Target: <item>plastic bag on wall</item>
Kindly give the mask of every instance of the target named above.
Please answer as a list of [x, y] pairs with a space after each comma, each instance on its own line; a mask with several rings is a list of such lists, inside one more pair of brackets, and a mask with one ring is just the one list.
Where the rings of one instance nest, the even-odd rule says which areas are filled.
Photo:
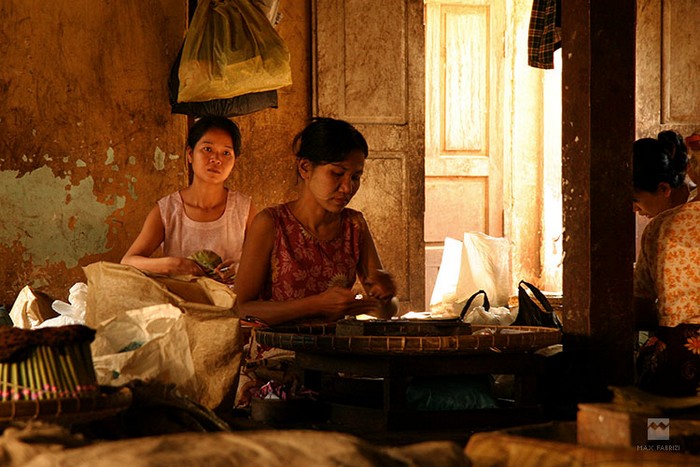
[[279, 6], [280, 0], [253, 0], [253, 4], [263, 12], [273, 26], [277, 25], [281, 19], [281, 14], [279, 11]]
[[232, 117], [249, 114], [267, 108], [278, 108], [278, 96], [276, 90], [251, 93], [225, 99], [214, 99], [202, 102], [178, 102], [178, 95], [180, 83], [178, 76], [182, 52], [181, 48], [171, 69], [168, 81], [168, 93], [172, 113], [188, 115], [198, 118], [208, 116]]
[[178, 102], [198, 102], [235, 97], [241, 95], [278, 89], [292, 84], [289, 52], [284, 42], [264, 14], [248, 0], [213, 0], [199, 2], [185, 39], [180, 64]]

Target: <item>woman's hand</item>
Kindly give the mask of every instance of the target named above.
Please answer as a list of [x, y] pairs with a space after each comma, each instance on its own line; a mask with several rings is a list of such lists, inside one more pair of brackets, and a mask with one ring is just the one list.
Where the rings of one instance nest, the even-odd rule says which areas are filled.
[[194, 261], [186, 258], [178, 257], [169, 258], [170, 262], [170, 266], [168, 269], [168, 274], [181, 275], [187, 275], [202, 276], [206, 274], [201, 267]]
[[356, 298], [356, 294], [352, 290], [339, 287], [332, 287], [317, 296], [317, 304], [319, 308], [321, 316], [331, 321], [335, 321], [342, 318], [347, 315], [367, 314], [372, 312], [376, 312], [380, 305], [378, 300], [371, 298]]
[[396, 286], [392, 275], [388, 272], [381, 269], [377, 269], [364, 281], [364, 286], [370, 297], [377, 300], [378, 303], [375, 308], [373, 315], [381, 319], [388, 319], [397, 314], [399, 309], [398, 304], [398, 300], [395, 296], [396, 292]]
[[369, 296], [377, 299], [381, 301], [389, 301], [396, 293], [396, 286], [392, 275], [385, 270], [377, 269], [364, 281], [364, 286]]
[[220, 281], [226, 284], [233, 284], [237, 271], [238, 267], [238, 263], [233, 260], [226, 260], [217, 266], [214, 270], [215, 275], [217, 276]]

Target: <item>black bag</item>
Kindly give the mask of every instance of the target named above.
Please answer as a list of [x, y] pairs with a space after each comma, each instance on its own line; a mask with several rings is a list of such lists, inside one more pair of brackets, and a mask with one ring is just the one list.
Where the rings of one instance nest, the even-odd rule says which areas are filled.
[[[551, 304], [544, 294], [536, 287], [529, 283], [521, 280], [518, 285], [518, 294], [519, 310], [516, 320], [511, 324], [515, 326], [530, 326], [555, 328], [562, 330], [563, 327]], [[532, 292], [532, 297], [528, 292]]]
[[489, 311], [490, 307], [490, 303], [487, 295], [484, 290], [480, 290], [473, 294], [467, 301], [461, 312], [460, 316], [460, 320], [463, 321], [466, 315], [469, 310], [471, 305], [475, 298], [481, 294], [484, 296], [483, 301], [483, 306], [484, 310]]

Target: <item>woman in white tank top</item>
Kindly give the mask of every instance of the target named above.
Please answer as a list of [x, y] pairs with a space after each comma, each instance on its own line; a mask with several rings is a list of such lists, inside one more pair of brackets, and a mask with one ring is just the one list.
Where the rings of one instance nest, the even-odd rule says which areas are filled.
[[[213, 277], [228, 283], [232, 282], [239, 262], [246, 229], [256, 214], [250, 196], [227, 189], [224, 184], [232, 170], [240, 153], [241, 142], [240, 131], [234, 122], [224, 117], [203, 117], [194, 124], [188, 134], [186, 154], [190, 169], [191, 182], [189, 187], [161, 198], [148, 215], [140, 233], [120, 262], [150, 272], [177, 275], [204, 275], [205, 271], [194, 261], [187, 257], [201, 250], [210, 250], [218, 254], [224, 261], [213, 271]], [[162, 247], [162, 257], [151, 257], [158, 247]]]

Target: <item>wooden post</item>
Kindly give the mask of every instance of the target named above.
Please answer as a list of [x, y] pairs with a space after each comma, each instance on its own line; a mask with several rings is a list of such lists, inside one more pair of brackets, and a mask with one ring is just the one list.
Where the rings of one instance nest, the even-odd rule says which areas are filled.
[[562, 144], [563, 160], [562, 176], [564, 227], [564, 256], [563, 273], [565, 352], [574, 363], [571, 373], [579, 376], [570, 383], [578, 401], [607, 398], [606, 386], [631, 384], [633, 379], [633, 340], [632, 295], [635, 229], [632, 202], [631, 150], [635, 134], [635, 1], [596, 2], [580, 0], [562, 1], [563, 68], [562, 81]]

